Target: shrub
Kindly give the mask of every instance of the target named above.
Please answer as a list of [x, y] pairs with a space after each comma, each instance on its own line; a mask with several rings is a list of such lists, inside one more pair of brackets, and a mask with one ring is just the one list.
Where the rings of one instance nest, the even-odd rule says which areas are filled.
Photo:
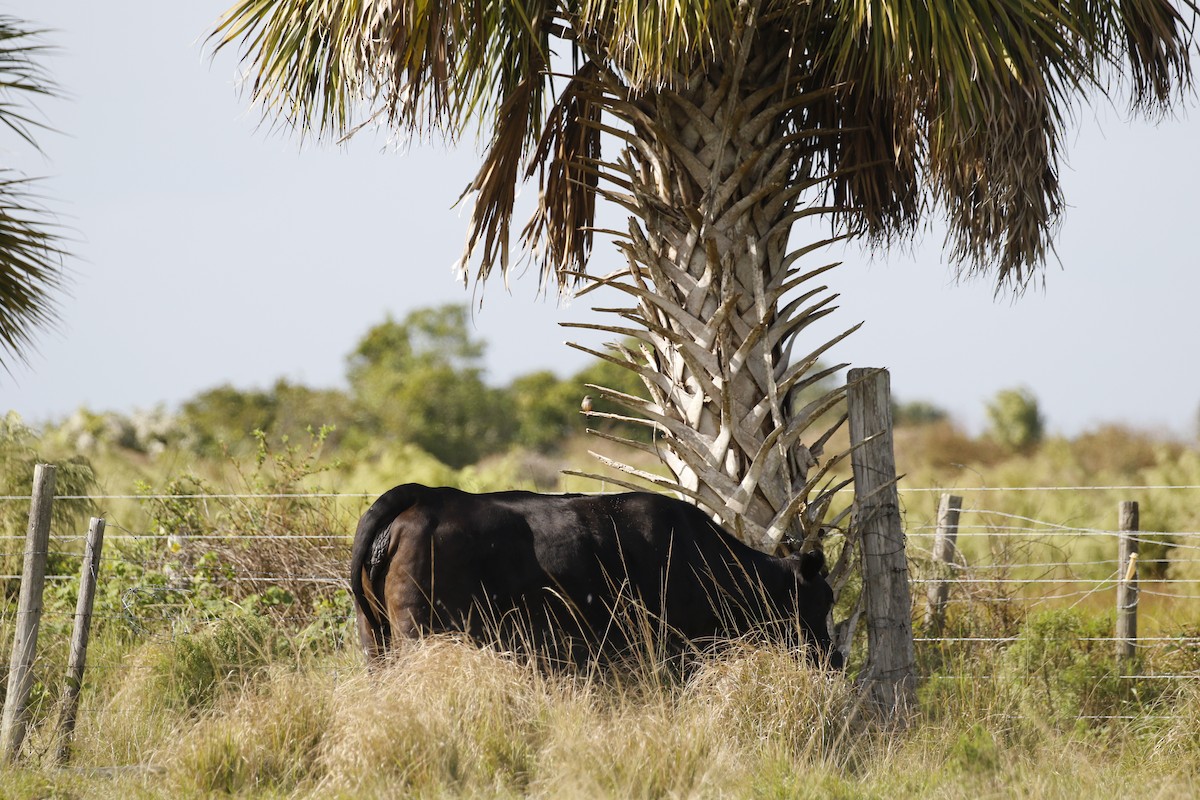
[[1056, 609], [1033, 614], [1025, 624], [1016, 641], [1004, 654], [1002, 661], [1009, 687], [1017, 693], [1023, 711], [1034, 721], [1042, 720], [1057, 727], [1073, 726], [1082, 717], [1104, 717], [1118, 714], [1133, 698], [1128, 683], [1121, 680], [1111, 641], [1088, 641], [1092, 639], [1111, 637], [1112, 621], [1106, 617], [1087, 617], [1073, 609]]
[[349, 538], [343, 533], [353, 530], [352, 516], [335, 496], [312, 492], [313, 478], [337, 466], [322, 462], [321, 451], [326, 431], [321, 430], [303, 447], [283, 440], [279, 449], [260, 432], [255, 432], [258, 447], [250, 463], [232, 457], [229, 462], [237, 478], [234, 490], [216, 491], [198, 476], [186, 476], [169, 481], [161, 491], [142, 483], [141, 490], [152, 528], [161, 535], [150, 554], [143, 554], [142, 561], [149, 559], [154, 570], [169, 575], [171, 584], [186, 589], [197, 604], [234, 602], [248, 603], [257, 608], [281, 610], [294, 607], [289, 616], [307, 613], [317, 602], [329, 596], [332, 587], [340, 587], [350, 550]]
[[149, 646], [144, 659], [146, 701], [174, 711], [195, 711], [211, 708], [223, 688], [237, 689], [263, 672], [282, 648], [282, 643], [268, 620], [252, 614], [239, 614], [230, 618], [203, 624], [195, 631], [177, 633]]
[[[0, 418], [0, 494], [4, 495], [28, 497], [31, 492], [36, 465], [40, 463], [55, 463], [55, 501], [52, 512], [52, 528], [57, 531], [85, 527], [87, 516], [94, 511], [95, 505], [87, 496], [96, 490], [96, 477], [90, 462], [80, 455], [56, 460], [48, 457], [36, 432], [24, 424], [19, 415], [11, 411]], [[24, 536], [27, 527], [31, 502], [25, 501], [0, 502], [0, 534], [11, 536]], [[12, 571], [13, 563], [5, 563], [5, 571]], [[19, 559], [15, 563], [17, 572], [21, 572]]]

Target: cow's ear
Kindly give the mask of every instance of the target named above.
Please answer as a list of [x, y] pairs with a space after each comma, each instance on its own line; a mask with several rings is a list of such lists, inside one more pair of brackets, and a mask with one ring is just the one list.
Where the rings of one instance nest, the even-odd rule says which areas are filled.
[[823, 551], [819, 550], [811, 550], [800, 555], [800, 574], [807, 581], [813, 581], [820, 577], [825, 565], [825, 559]]

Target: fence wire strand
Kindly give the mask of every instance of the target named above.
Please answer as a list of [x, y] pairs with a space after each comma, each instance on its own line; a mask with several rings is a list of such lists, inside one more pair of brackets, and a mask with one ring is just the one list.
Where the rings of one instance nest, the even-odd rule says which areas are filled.
[[[1141, 531], [1126, 533], [1101, 526], [1070, 525], [990, 508], [978, 502], [960, 511], [959, 541], [998, 541], [999, 555], [1011, 554], [1010, 547], [1050, 548], [1028, 551], [1032, 558], [1018, 563], [968, 563], [959, 548], [956, 562], [936, 566], [946, 574], [922, 572], [932, 568], [932, 554], [917, 545], [926, 545], [938, 530], [931, 524], [911, 525], [908, 530], [910, 570], [915, 616], [925, 600], [924, 588], [941, 583], [954, 589], [945, 604], [990, 610], [1018, 619], [1024, 610], [1065, 602], [1072, 608], [1101, 592], [1110, 592], [1122, 583], [1121, 566], [1116, 557], [1071, 559], [1063, 542], [1103, 542], [1115, 550], [1115, 538], [1122, 535], [1144, 547], [1168, 547], [1171, 557], [1148, 557], [1138, 562], [1145, 568], [1163, 570], [1155, 577], [1139, 576], [1138, 596], [1164, 601], [1197, 601], [1200, 593], [1177, 590], [1200, 585], [1200, 575], [1165, 575], [1167, 570], [1200, 563], [1200, 531]], [[251, 569], [229, 564], [202, 576], [195, 575], [194, 571], [167, 585], [131, 584], [124, 589], [122, 613], [96, 614], [96, 619], [138, 630], [142, 636], [176, 636], [198, 617], [189, 605], [202, 590], [241, 587], [246, 594], [259, 593], [273, 585], [307, 586], [322, 596], [346, 598], [348, 579], [341, 575]], [[268, 543], [348, 556], [352, 530], [306, 533], [223, 530], [173, 538], [179, 552], [167, 553], [169, 534], [130, 527], [107, 520], [105, 564], [120, 562], [131, 571], [169, 570], [172, 556], [183, 562], [209, 547], [251, 548]], [[374, 494], [314, 492], [265, 494], [110, 495], [88, 498], [94, 500], [342, 500], [360, 502]], [[902, 494], [954, 492], [988, 498], [997, 492], [1148, 491], [1198, 491], [1199, 486], [1154, 486], [929, 488], [905, 489]], [[913, 637], [924, 653], [940, 647], [956, 654], [986, 646], [1001, 649], [1021, 641], [1021, 635], [973, 635], [957, 633]], [[1200, 648], [1200, 636], [1154, 634], [1132, 640], [1141, 654], [1178, 648], [1189, 653]], [[80, 556], [84, 534], [70, 531], [52, 536], [60, 571]], [[1195, 681], [1200, 672], [1140, 670], [1140, 666], [1116, 676], [1124, 681]], [[1114, 636], [1049, 637], [1048, 641], [1110, 646], [1128, 640]], [[271, 618], [282, 624], [301, 626], [318, 622], [314, 616], [290, 614], [282, 609]], [[920, 676], [924, 680], [992, 680], [996, 675], [928, 673]], [[0, 552], [10, 574], [0, 574], [0, 581], [21, 580], [10, 567], [24, 553], [15, 549]], [[320, 621], [350, 630], [351, 615], [333, 612]], [[1143, 719], [1147, 716], [1114, 714], [1080, 716], [1094, 720]], [[78, 574], [46, 574], [46, 580], [58, 585], [78, 579]], [[123, 662], [89, 664], [88, 669], [117, 670], [128, 668]], [[47, 615], [58, 624], [74, 615], [68, 611], [48, 610]], [[7, 495], [0, 502], [30, 501], [29, 496]], [[1018, 570], [1040, 570], [1030, 577], [1014, 577]], [[22, 535], [2, 535], [0, 541], [24, 540]], [[152, 627], [170, 622], [164, 633], [152, 633]]]

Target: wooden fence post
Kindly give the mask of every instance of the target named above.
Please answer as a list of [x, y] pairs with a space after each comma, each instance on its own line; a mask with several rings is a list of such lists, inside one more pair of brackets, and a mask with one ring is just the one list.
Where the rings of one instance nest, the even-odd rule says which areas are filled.
[[80, 577], [80, 582], [66, 678], [57, 725], [58, 748], [56, 754], [56, 762], [61, 765], [67, 763], [74, 734], [79, 696], [81, 690], [91, 623], [92, 612], [105, 529], [105, 519], [91, 518]]
[[928, 635], [936, 637], [941, 635], [944, 627], [945, 613], [950, 587], [949, 579], [955, 574], [956, 540], [963, 497], [945, 493], [940, 498], [937, 519], [937, 525], [932, 554], [932, 561], [936, 576], [928, 586], [924, 625]]
[[31, 670], [35, 659], [49, 542], [50, 523], [55, 487], [55, 466], [38, 463], [35, 471], [22, 577], [20, 586], [14, 640], [3, 713], [0, 719], [0, 759], [9, 764], [17, 758], [25, 735], [27, 703], [32, 684]]
[[1124, 660], [1132, 659], [1136, 651], [1137, 626], [1138, 586], [1137, 564], [1139, 545], [1136, 535], [1139, 530], [1139, 507], [1136, 501], [1122, 501], [1119, 506], [1118, 571], [1117, 589], [1116, 646], [1118, 658]]
[[899, 509], [894, 455], [889, 373], [882, 369], [851, 369], [848, 374], [847, 395], [855, 500], [855, 523], [859, 529], [862, 552], [863, 585], [868, 633], [868, 661], [863, 677], [869, 693], [885, 714], [900, 722], [915, 705], [915, 656], [912, 627], [912, 608], [904, 536]]

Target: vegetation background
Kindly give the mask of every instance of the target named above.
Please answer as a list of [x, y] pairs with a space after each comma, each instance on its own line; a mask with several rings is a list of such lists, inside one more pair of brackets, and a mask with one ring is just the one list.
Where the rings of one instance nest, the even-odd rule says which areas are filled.
[[[1089, 603], [1049, 606], [1019, 587], [953, 614], [951, 628], [979, 648], [932, 648], [922, 658], [925, 715], [903, 731], [882, 729], [845, 677], [800, 669], [793, 654], [748, 639], [680, 674], [648, 650], [624, 671], [549, 675], [515, 657], [436, 640], [409, 647], [389, 672], [367, 675], [352, 656], [344, 585], [346, 531], [371, 494], [402, 477], [474, 487], [525, 485], [564, 488], [557, 469], [581, 459], [573, 421], [581, 376], [527, 375], [505, 387], [488, 386], [459, 308], [425, 310], [372, 329], [348, 358], [346, 391], [316, 391], [282, 382], [263, 392], [221, 386], [189, 400], [178, 413], [80, 414], [35, 430], [6, 415], [2, 434], [5, 536], [20, 541], [23, 487], [36, 461], [60, 462], [62, 494], [26, 768], [3, 773], [0, 790], [13, 796], [266, 794], [271, 795], [834, 795], [1124, 792], [1193, 793], [1195, 754], [1195, 623], [1181, 612], [1160, 625], [1178, 646], [1148, 649], [1134, 663], [1114, 664], [1104, 634], [1112, 624]], [[1176, 89], [1190, 86], [1191, 30], [1170, 4], [1097, 4], [1064, 25], [1056, 14], [960, 16], [953, 36], [899, 36], [833, 4], [817, 15], [800, 3], [786, 26], [747, 7], [694, 20], [671, 3], [665, 29], [627, 24], [624, 6], [557, 37], [576, 46], [591, 32], [614, 32], [611, 63], [587, 61], [558, 104], [581, 102], [623, 117], [636, 144], [613, 175], [633, 198], [629, 276], [649, 267], [654, 288], [637, 312], [647, 324], [669, 305], [659, 296], [678, 281], [656, 272], [661, 257], [635, 242], [693, 241], [706, 215], [733, 234], [724, 254], [713, 237], [686, 259], [697, 269], [740, 261], [726, 276], [761, 276], [760, 254], [772, 268], [771, 289], [709, 283], [701, 318], [679, 319], [675, 335], [644, 335], [666, 372], [719, 306], [755, 288], [743, 330], [767, 324], [782, 336], [801, 319], [773, 313], [790, 281], [786, 244], [796, 208], [853, 220], [842, 233], [907, 242], [927, 207], [945, 207], [954, 261], [1022, 287], [1041, 264], [1059, 213], [1058, 155], [1075, 90], [1130, 90], [1131, 112], [1175, 109]], [[479, 196], [467, 245], [481, 244], [479, 271], [506, 270], [514, 169], [525, 153], [560, 177], [596, 163], [601, 127], [580, 138], [565, 133], [583, 115], [545, 116], [550, 28], [506, 15], [440, 15], [455, 3], [396, 17], [395, 35], [380, 36], [373, 15], [345, 13], [365, 39], [312, 24], [327, 8], [293, 3], [278, 36], [253, 33], [265, 5], [247, 0], [220, 23], [232, 38], [284, 46], [260, 60], [259, 95], [283, 100], [283, 117], [342, 135], [363, 86], [382, 89], [403, 122], [446, 108], [451, 131], [479, 111], [500, 123], [474, 188]], [[898, 416], [924, 417], [912, 444], [930, 443], [921, 469], [946, 471], [952, 483], [1045, 463], [1060, 480], [1078, 460], [1076, 441], [1051, 448], [1033, 394], [1018, 388], [996, 396], [986, 439], [965, 438], [932, 407], [897, 408]], [[114, 520], [75, 772], [52, 767], [52, 727], [72, 589], [80, 525], [94, 511]], [[745, 141], [743, 166], [697, 161], [713, 149], [697, 140], [688, 165], [706, 172], [677, 195], [654, 195], [632, 162], [668, 164], [693, 131], [627, 102], [675, 97], [699, 112], [723, 92], [736, 119], [782, 89], [751, 128], [770, 133], [765, 150]], [[46, 290], [59, 286], [59, 239], [36, 223], [6, 229], [0, 266], [20, 279], [1, 283], [0, 359], [24, 354], [28, 330], [55, 319]], [[551, 178], [533, 225], [555, 252], [541, 278], [562, 280], [587, 261], [595, 193], [577, 191], [591, 180]], [[794, 416], [788, 378], [754, 387], [720, 367], [721, 389], [671, 393], [660, 407], [769, 399], [774, 421]], [[997, 532], [966, 558], [1006, 569], [1035, 567], [1042, 548], [1087, 568], [1099, 561], [1047, 537], [1016, 550]], [[1099, 442], [1129, 440], [1114, 474], [1134, 483], [1187, 462], [1186, 447], [1168, 442], [1139, 463], [1140, 436], [1100, 431]], [[20, 31], [5, 26], [11, 89], [53, 96]], [[1059, 517], [1082, 526], [1100, 493], [1007, 518]], [[768, 211], [772, 222], [746, 248], [734, 214], [713, 215], [716, 186], [744, 220]], [[1183, 532], [1154, 539], [1156, 579], [1174, 581]], [[17, 552], [6, 550], [4, 631], [11, 633]], [[34, 145], [20, 106], [1, 102], [0, 115], [17, 136]], [[3, 185], [18, 214], [34, 211], [21, 173]], [[830, 208], [792, 194], [829, 181], [836, 201]], [[473, 44], [445, 50], [436, 31], [443, 19]], [[1165, 525], [1190, 524], [1184, 504], [1154, 506]], [[693, 464], [669, 466], [683, 484], [703, 474], [706, 447]], [[788, 460], [761, 473], [785, 488], [795, 483]], [[1051, 47], [1014, 47], [1029, 24]], [[713, 355], [744, 352], [704, 334]], [[713, 510], [736, 504], [719, 490], [705, 499]], [[946, 462], [937, 448], [953, 445], [971, 458]], [[398, 82], [378, 68], [391, 48]], [[909, 523], [926, 513], [925, 500], [912, 500]], [[155, 122], [181, 127], [154, 103]], [[577, 153], [550, 157], [555, 139]], [[662, 210], [683, 208], [674, 231]], [[759, 340], [768, 365], [776, 349]], [[718, 77], [735, 64], [738, 81]]]
[[[353, 522], [376, 493], [406, 480], [483, 490], [518, 487], [547, 491], [612, 489], [559, 473], [562, 468], [597, 470], [587, 451], [617, 446], [582, 432], [612, 421], [579, 414], [588, 383], [624, 379], [601, 361], [567, 378], [540, 371], [494, 387], [480, 367], [486, 344], [471, 336], [464, 307], [429, 308], [373, 326], [346, 360], [347, 390], [317, 390], [284, 381], [264, 389], [216, 386], [177, 409], [121, 414], [86, 410], [33, 428], [9, 412], [0, 431], [0, 535], [6, 536], [4, 575], [16, 576], [28, 503], [12, 499], [28, 493], [34, 463], [57, 463], [59, 493], [51, 574], [76, 574], [87, 515], [103, 515], [110, 525], [72, 767], [55, 767], [53, 727], [74, 603], [74, 580], [49, 582], [28, 743], [19, 767], [0, 774], [0, 797], [191, 796], [878, 797], [1039, 796], [1188, 796], [1200, 786], [1200, 602], [1144, 598], [1142, 634], [1169, 640], [1122, 666], [1113, 658], [1111, 591], [1046, 602], [1055, 585], [982, 584], [982, 595], [952, 606], [945, 636], [1004, 642], [920, 643], [921, 701], [917, 718], [904, 730], [883, 730], [860, 704], [852, 682], [863, 655], [855, 651], [847, 677], [809, 672], [791, 654], [750, 640], [706, 656], [684, 677], [647, 655], [619, 674], [550, 675], [513, 656], [440, 639], [411, 648], [383, 673], [366, 673], [354, 642], [343, 580]], [[968, 525], [995, 532], [1019, 518], [1047, 524], [1021, 543], [989, 535], [961, 539], [968, 565], [1007, 564], [1007, 575], [1103, 577], [1109, 540], [1054, 534], [1055, 527], [1112, 529], [1118, 500], [1141, 499], [1144, 531], [1200, 531], [1195, 490], [971, 491], [1036, 486], [1200, 487], [1200, 453], [1194, 443], [1108, 425], [1069, 439], [1050, 436], [1032, 390], [1014, 387], [988, 404], [989, 431], [971, 436], [928, 401], [901, 402], [895, 407], [897, 454], [913, 575], [929, 574], [928, 546], [938, 493], [907, 490], [947, 486], [967, 496]], [[1158, 549], [1143, 547], [1146, 580], [1197, 577], [1182, 539], [1160, 534]], [[1, 635], [10, 642], [18, 580], [6, 577]], [[646, 453], [622, 454], [647, 469], [659, 468]], [[1129, 674], [1174, 674], [1180, 680], [1129, 680]], [[1064, 564], [1057, 570], [1023, 568], [1050, 559]]]

